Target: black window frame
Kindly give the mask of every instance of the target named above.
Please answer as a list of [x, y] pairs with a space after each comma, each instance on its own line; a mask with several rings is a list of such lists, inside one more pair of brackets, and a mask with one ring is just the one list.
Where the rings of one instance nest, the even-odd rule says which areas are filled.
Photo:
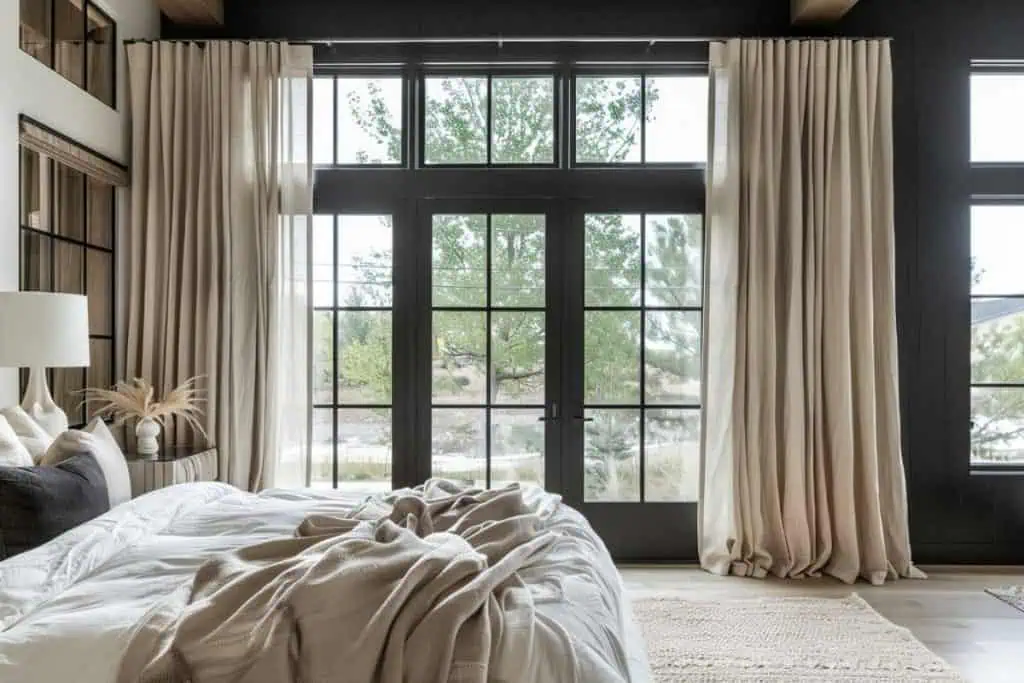
[[[83, 213], [81, 217], [81, 239], [61, 234], [56, 230], [57, 198], [55, 179], [60, 161], [49, 158], [50, 193], [40, 200], [47, 202], [51, 224], [44, 229], [26, 225], [23, 219], [25, 212], [23, 204], [25, 193], [22, 184], [24, 176], [23, 161], [24, 146], [19, 145], [18, 177], [19, 187], [19, 271], [18, 275], [19, 289], [26, 292], [26, 240], [32, 238], [48, 240], [49, 264], [49, 281], [37, 291], [56, 292], [56, 250], [59, 243], [79, 251], [82, 276], [81, 289], [83, 295], [88, 297], [89, 285], [89, 254], [93, 252], [106, 254], [111, 260], [107, 292], [110, 315], [110, 327], [108, 335], [89, 331], [90, 357], [92, 361], [92, 341], [103, 341], [109, 345], [108, 366], [110, 370], [109, 385], [117, 380], [118, 319], [117, 294], [118, 217], [117, 188], [111, 184], [107, 189], [110, 204], [109, 245], [91, 242], [89, 233], [90, 197], [89, 184], [96, 181], [80, 171], [83, 188]], [[127, 170], [123, 165], [55, 130], [25, 115], [21, 115], [20, 120], [28, 122], [122, 169]], [[76, 412], [67, 411], [70, 427], [77, 428], [86, 425], [94, 417], [88, 405], [80, 405]], [[63, 372], [81, 372], [83, 388], [90, 386], [89, 375], [91, 368], [68, 368]], [[20, 372], [20, 393], [24, 395], [28, 380], [28, 370], [23, 368]], [[46, 377], [50, 387], [55, 387], [54, 368], [46, 368]]]
[[[370, 217], [388, 217], [392, 223], [392, 254], [395, 247], [393, 217], [386, 214], [357, 211], [344, 211], [333, 215], [319, 214], [314, 215], [332, 219], [332, 251], [333, 275], [331, 304], [310, 305], [310, 316], [326, 313], [331, 316], [331, 343], [332, 347], [331, 376], [331, 399], [329, 403], [315, 402], [311, 404], [312, 416], [318, 411], [330, 410], [333, 438], [331, 446], [332, 454], [332, 488], [337, 489], [340, 481], [339, 448], [339, 411], [350, 410], [386, 410], [390, 412], [394, 423], [395, 386], [392, 380], [391, 403], [343, 402], [340, 398], [339, 375], [340, 342], [339, 323], [342, 315], [346, 313], [381, 313], [395, 316], [394, 301], [394, 265], [392, 261], [392, 306], [353, 306], [342, 303], [338, 296], [338, 284], [341, 265], [341, 233], [342, 221], [349, 216]], [[306, 487], [312, 484], [312, 467], [307, 470]], [[313, 372], [314, 360], [311, 355], [309, 372]], [[394, 343], [392, 343], [392, 365], [394, 365]], [[310, 230], [316, 229], [311, 225]]]
[[[973, 209], [977, 207], [1001, 207], [1016, 206], [1024, 208], [1024, 161], [976, 162], [970, 159], [970, 183], [971, 197], [968, 215], [968, 233], [973, 229], [972, 220]], [[1024, 61], [986, 61], [973, 61], [970, 70], [971, 80], [976, 75], [1012, 75], [1024, 77]], [[1001, 463], [979, 462], [974, 461], [972, 443], [967, 456], [969, 474], [1024, 474], [1024, 461], [1017, 463]], [[974, 430], [974, 421], [972, 403], [974, 389], [1018, 389], [1024, 392], [1024, 379], [1018, 382], [976, 382], [973, 376], [972, 363], [968, 361], [968, 380], [969, 432]], [[997, 299], [1024, 300], [1024, 290], [1020, 293], [974, 294], [973, 285], [968, 278], [970, 309], [976, 300]], [[968, 265], [974, 257], [969, 247]], [[968, 318], [968, 325], [973, 327], [973, 318]], [[969, 348], [973, 354], [973, 341]]]
[[[49, 39], [49, 63], [41, 62], [48, 68], [75, 85], [88, 94], [112, 109], [118, 111], [118, 55], [119, 51], [118, 26], [110, 14], [92, 0], [82, 0], [82, 33], [83, 39], [81, 44], [82, 56], [82, 64], [81, 85], [72, 80], [56, 68], [57, 37], [56, 32], [57, 2], [70, 2], [70, 0], [34, 0], [48, 3], [50, 32]], [[108, 76], [111, 87], [109, 102], [90, 90], [89, 83], [88, 55], [89, 47], [89, 12], [94, 12], [100, 16], [109, 24], [111, 32], [110, 41], [107, 47], [109, 53]], [[19, 34], [19, 50], [36, 58], [24, 49]], [[20, 3], [19, 5], [19, 26], [20, 24]]]
[[[648, 497], [646, 475], [647, 461], [645, 447], [648, 429], [646, 420], [649, 412], [670, 411], [689, 414], [696, 413], [699, 418], [704, 409], [703, 391], [696, 402], [675, 401], [659, 402], [649, 400], [647, 394], [648, 377], [647, 364], [647, 349], [648, 315], [659, 313], [696, 314], [700, 321], [699, 326], [701, 330], [700, 348], [702, 356], [705, 341], [703, 332], [707, 306], [704, 268], [706, 264], [702, 262], [700, 303], [669, 306], [648, 303], [647, 262], [647, 221], [650, 216], [701, 215], [700, 233], [701, 253], [706, 257], [707, 249], [706, 217], [703, 212], [682, 214], [672, 211], [643, 209], [639, 211], [607, 210], [588, 210], [583, 213], [583, 239], [586, 240], [586, 217], [608, 215], [637, 216], [640, 222], [639, 248], [640, 260], [639, 282], [640, 294], [638, 303], [627, 305], [611, 305], [603, 303], [587, 303], [585, 295], [587, 285], [585, 263], [583, 276], [584, 296], [582, 308], [584, 320], [588, 313], [612, 313], [637, 314], [639, 322], [639, 342], [638, 357], [639, 379], [637, 400], [633, 403], [613, 402], [589, 402], [584, 392], [581, 406], [585, 416], [591, 411], [637, 411], [639, 418], [638, 448], [639, 446], [637, 500], [621, 501], [628, 503], [641, 503], [662, 502]], [[590, 504], [616, 503], [620, 501], [590, 500], [586, 499], [586, 484], [584, 476], [584, 502]]]
[[[432, 402], [430, 360], [433, 309], [430, 284], [432, 236], [428, 226], [430, 208], [439, 202], [480, 203], [478, 213], [503, 213], [496, 206], [539, 200], [548, 201], [567, 238], [578, 233], [581, 207], [614, 204], [618, 213], [705, 213], [705, 163], [643, 163], [575, 164], [574, 76], [614, 73], [708, 76], [708, 45], [699, 43], [654, 46], [613, 43], [576, 46], [557, 44], [340, 44], [315, 47], [315, 76], [401, 75], [403, 79], [403, 161], [402, 165], [316, 165], [313, 214], [384, 214], [392, 216], [394, 246], [393, 275], [393, 315], [403, 323], [403, 331], [392, 338], [393, 486], [415, 486], [431, 475], [431, 416]], [[425, 75], [474, 75], [502, 76], [551, 75], [554, 79], [554, 164], [424, 164]], [[583, 476], [562, 471], [560, 483], [583, 494]], [[582, 348], [561, 368], [548, 367], [548, 372], [564, 373], [582, 361]], [[547, 463], [549, 478], [559, 463]], [[549, 249], [555, 237], [549, 224]], [[568, 321], [576, 314], [562, 310]], [[574, 444], [560, 442], [564, 451]]]
[[[490, 169], [557, 169], [561, 164], [559, 151], [561, 147], [560, 140], [565, 133], [560, 130], [562, 99], [559, 93], [564, 86], [560, 81], [562, 76], [549, 66], [509, 64], [508, 65], [423, 65], [416, 84], [418, 114], [416, 120], [417, 167], [425, 169], [471, 170]], [[428, 163], [426, 156], [426, 78], [487, 78], [487, 90], [486, 161], [481, 163]], [[552, 162], [493, 162], [493, 80], [497, 78], [509, 78], [550, 77], [552, 81]]]
[[[683, 161], [651, 162], [647, 161], [646, 141], [648, 124], [647, 117], [647, 82], [650, 77], [665, 76], [680, 76], [685, 77], [708, 76], [708, 64], [631, 64], [581, 63], [574, 66], [567, 99], [572, 111], [571, 119], [573, 126], [571, 131], [570, 164], [572, 168], [589, 169], [636, 169], [643, 168], [687, 171], [704, 170], [706, 162]], [[597, 78], [640, 77], [640, 122], [641, 126], [639, 143], [641, 155], [640, 161], [603, 162], [582, 162], [577, 160], [576, 134], [577, 76]]]
[[[410, 94], [410, 85], [401, 70], [389, 65], [364, 64], [360, 65], [332, 65], [330, 69], [317, 68], [313, 78], [330, 78], [334, 81], [332, 90], [334, 103], [332, 163], [314, 163], [314, 169], [324, 169], [376, 170], [383, 169], [404, 169], [410, 164], [409, 143], [410, 132], [408, 125]], [[402, 106], [400, 117], [402, 128], [400, 150], [401, 161], [382, 163], [342, 163], [338, 162], [339, 126], [338, 112], [339, 100], [338, 80], [346, 78], [401, 78]]]

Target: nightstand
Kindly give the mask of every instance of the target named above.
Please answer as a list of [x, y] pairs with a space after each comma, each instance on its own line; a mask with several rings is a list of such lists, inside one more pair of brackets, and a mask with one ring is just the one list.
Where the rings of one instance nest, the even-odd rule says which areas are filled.
[[216, 447], [164, 447], [158, 454], [149, 456], [126, 452], [125, 456], [130, 476], [133, 497], [164, 487], [184, 483], [211, 481], [217, 481], [219, 474], [219, 457]]

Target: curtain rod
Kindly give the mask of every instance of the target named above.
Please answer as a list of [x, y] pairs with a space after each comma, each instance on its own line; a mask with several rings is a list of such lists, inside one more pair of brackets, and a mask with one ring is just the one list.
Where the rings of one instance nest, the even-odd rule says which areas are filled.
[[732, 36], [730, 37], [649, 37], [629, 38], [579, 37], [574, 38], [556, 37], [545, 38], [537, 37], [497, 37], [475, 38], [419, 39], [385, 38], [377, 39], [301, 39], [297, 40], [277, 39], [200, 38], [190, 39], [134, 39], [124, 40], [125, 44], [146, 44], [159, 42], [178, 43], [201, 43], [219, 40], [233, 42], [282, 42], [286, 40], [293, 44], [320, 45], [328, 46], [341, 45], [426, 45], [459, 44], [496, 44], [500, 47], [504, 43], [526, 44], [531, 43], [547, 44], [558, 43], [600, 44], [605, 43], [629, 43], [654, 45], [658, 43], [698, 43], [725, 42], [736, 38], [754, 40], [816, 41], [825, 40], [878, 41], [893, 42], [893, 37], [816, 36]]

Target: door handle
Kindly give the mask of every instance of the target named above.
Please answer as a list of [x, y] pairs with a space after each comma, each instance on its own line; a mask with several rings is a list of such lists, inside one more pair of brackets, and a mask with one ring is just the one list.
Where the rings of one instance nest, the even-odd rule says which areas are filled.
[[538, 422], [554, 422], [558, 421], [560, 417], [557, 403], [551, 403], [546, 415], [542, 417], [538, 418]]
[[574, 419], [585, 423], [589, 423], [594, 422], [594, 418], [587, 417], [581, 416], [574, 416]]

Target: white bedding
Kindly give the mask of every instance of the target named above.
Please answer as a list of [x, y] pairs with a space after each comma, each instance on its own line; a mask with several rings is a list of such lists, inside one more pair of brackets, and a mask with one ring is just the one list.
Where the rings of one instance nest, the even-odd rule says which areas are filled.
[[[327, 498], [357, 503], [360, 498], [334, 492], [277, 491], [249, 494], [223, 484], [203, 483], [161, 489], [131, 501], [29, 553], [0, 563], [0, 683], [113, 683], [133, 626], [158, 602], [191, 580], [196, 569], [210, 554], [242, 547], [281, 535], [292, 535], [310, 507]], [[551, 522], [567, 539], [551, 552], [547, 570], [535, 588], [543, 597], [537, 610], [563, 627], [576, 660], [580, 680], [650, 681], [643, 643], [633, 622], [618, 573], [600, 540], [577, 512], [561, 504]], [[534, 662], [523, 670], [557, 670], [555, 663]], [[564, 658], [567, 653], [550, 651], [537, 656]], [[527, 495], [547, 495], [537, 490]]]

